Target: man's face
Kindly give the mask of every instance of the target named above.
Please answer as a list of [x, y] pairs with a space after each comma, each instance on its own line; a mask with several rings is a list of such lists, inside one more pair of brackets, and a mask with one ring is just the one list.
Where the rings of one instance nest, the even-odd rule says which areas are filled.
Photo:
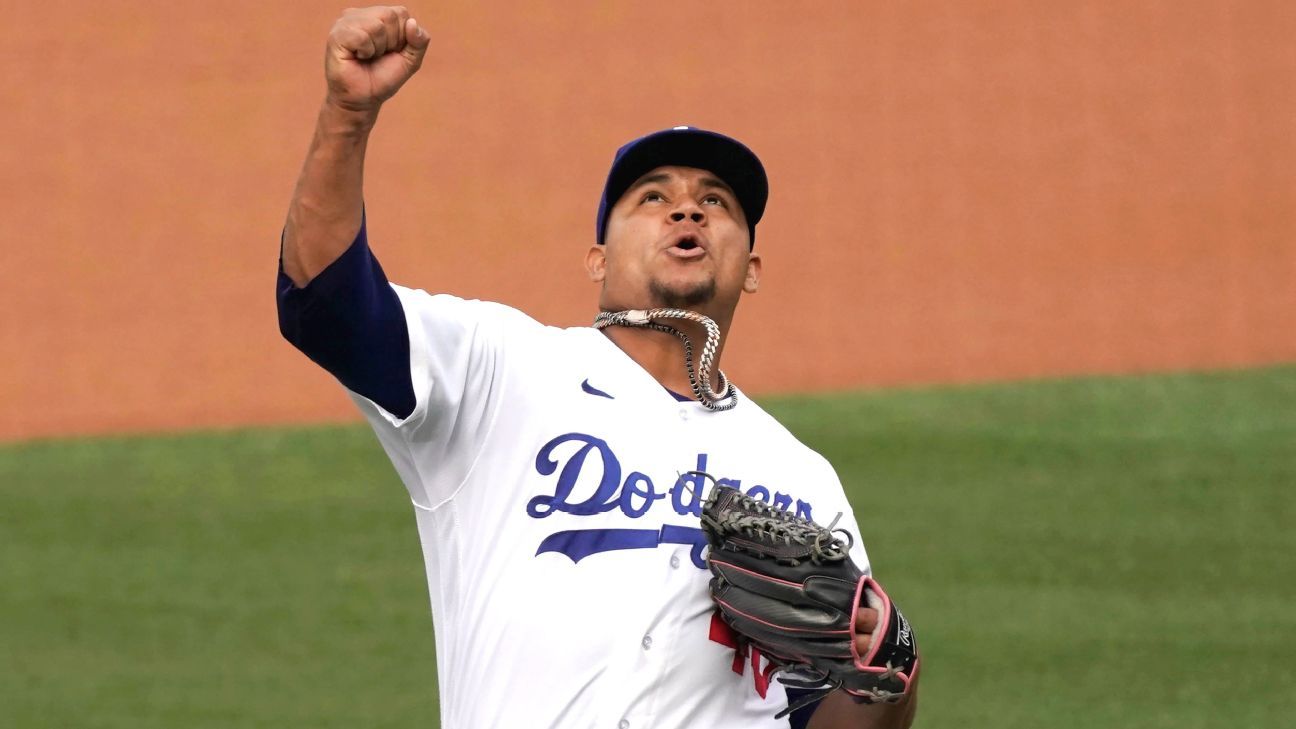
[[603, 284], [599, 307], [611, 311], [639, 308], [670, 307], [722, 313], [732, 312], [742, 291], [755, 293], [759, 279], [760, 257], [750, 252], [750, 236], [745, 216], [732, 190], [713, 173], [697, 168], [666, 166], [653, 169], [631, 185], [609, 212], [604, 245], [593, 245], [586, 258], [591, 279]]

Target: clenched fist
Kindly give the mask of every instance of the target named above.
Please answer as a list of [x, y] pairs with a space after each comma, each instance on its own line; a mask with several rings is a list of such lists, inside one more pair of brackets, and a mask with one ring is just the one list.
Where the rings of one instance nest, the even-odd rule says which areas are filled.
[[346, 10], [333, 26], [328, 37], [325, 58], [325, 69], [329, 102], [349, 111], [376, 112], [380, 105], [394, 94], [419, 68], [429, 44], [429, 36], [404, 7], [379, 6]]

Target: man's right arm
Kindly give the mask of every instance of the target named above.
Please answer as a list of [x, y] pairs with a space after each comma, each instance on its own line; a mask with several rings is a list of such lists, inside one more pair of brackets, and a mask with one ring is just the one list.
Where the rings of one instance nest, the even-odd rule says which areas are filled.
[[326, 49], [325, 64], [328, 92], [318, 117], [314, 136], [291, 203], [281, 240], [280, 272], [277, 295], [281, 333], [296, 347], [339, 379], [347, 388], [366, 397], [397, 417], [407, 417], [416, 406], [409, 369], [410, 346], [403, 310], [376, 259], [368, 249], [363, 220], [363, 167], [366, 145], [381, 106], [419, 69], [429, 38], [403, 7], [348, 10], [331, 29]]
[[363, 168], [366, 146], [381, 106], [419, 69], [430, 38], [403, 7], [376, 7], [348, 10], [331, 28], [325, 52], [326, 97], [318, 117], [314, 136], [289, 208], [282, 241], [282, 264], [285, 273], [297, 287], [304, 287], [347, 250], [359, 231], [363, 212]]

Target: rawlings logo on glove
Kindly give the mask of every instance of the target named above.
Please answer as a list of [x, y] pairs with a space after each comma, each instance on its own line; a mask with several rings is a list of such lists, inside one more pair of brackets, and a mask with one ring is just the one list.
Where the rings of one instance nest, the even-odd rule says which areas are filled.
[[[797, 688], [818, 689], [776, 715], [778, 719], [840, 688], [863, 702], [900, 701], [907, 693], [918, 662], [917, 648], [910, 625], [875, 580], [863, 574], [848, 556], [850, 534], [841, 539], [834, 531], [754, 499], [729, 486], [714, 486], [700, 517], [710, 546], [708, 565], [713, 575], [709, 588], [722, 618], [743, 640], [761, 651], [772, 663], [781, 683]], [[866, 652], [861, 653], [855, 639], [856, 616], [861, 606], [878, 611], [878, 620]]]

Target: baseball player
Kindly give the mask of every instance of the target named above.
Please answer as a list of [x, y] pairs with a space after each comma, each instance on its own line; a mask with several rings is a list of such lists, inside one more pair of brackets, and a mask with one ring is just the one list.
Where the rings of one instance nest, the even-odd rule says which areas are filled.
[[[283, 231], [277, 295], [281, 330], [288, 341], [339, 379], [369, 421], [412, 499], [431, 593], [443, 727], [459, 729], [577, 727], [637, 729], [788, 727], [908, 727], [915, 711], [916, 673], [899, 703], [858, 703], [842, 691], [776, 720], [798, 693], [769, 678], [769, 665], [758, 651], [736, 651], [736, 636], [714, 612], [699, 517], [710, 479], [790, 514], [860, 533], [833, 467], [798, 441], [725, 378], [717, 366], [740, 295], [757, 291], [762, 267], [753, 240], [768, 198], [765, 171], [753, 153], [733, 138], [679, 126], [631, 141], [617, 152], [599, 202], [595, 237], [584, 259], [601, 311], [594, 327], [550, 328], [505, 305], [413, 290], [389, 283], [367, 240], [362, 194], [363, 156], [381, 106], [420, 68], [430, 36], [403, 7], [347, 10], [329, 32], [326, 54], [327, 92]], [[861, 608], [852, 629], [861, 652], [873, 639], [880, 612]], [[867, 573], [867, 554], [856, 538], [849, 557]]]

